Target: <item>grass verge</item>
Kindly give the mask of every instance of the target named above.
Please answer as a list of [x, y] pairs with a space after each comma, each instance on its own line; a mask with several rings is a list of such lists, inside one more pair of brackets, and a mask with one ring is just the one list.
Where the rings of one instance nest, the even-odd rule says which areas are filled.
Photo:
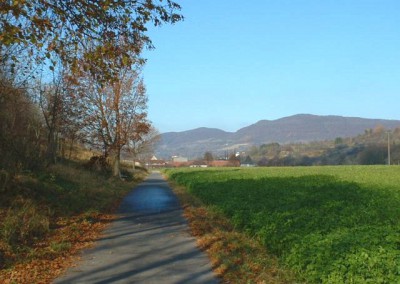
[[400, 283], [400, 272], [399, 268], [400, 258], [399, 242], [400, 226], [400, 178], [398, 166], [343, 166], [341, 167], [315, 167], [240, 169], [168, 170], [169, 177], [180, 184], [187, 186], [189, 192], [228, 218], [236, 229], [259, 241], [268, 251], [279, 259], [279, 263], [295, 272], [299, 280], [309, 283]]
[[49, 168], [43, 173], [21, 175], [15, 178], [10, 187], [1, 193], [0, 206], [0, 283], [50, 283], [56, 277], [65, 271], [77, 258], [80, 250], [91, 246], [101, 233], [114, 218], [113, 214], [122, 198], [140, 181], [144, 178], [145, 173], [141, 173], [129, 181], [123, 181], [93, 172], [87, 170], [79, 164], [59, 164]]
[[246, 234], [236, 230], [230, 221], [219, 212], [215, 207], [207, 206], [194, 196], [188, 193], [185, 187], [170, 181], [171, 186], [178, 197], [184, 209], [184, 216], [188, 220], [191, 234], [196, 237], [199, 248], [206, 252], [211, 260], [212, 266], [214, 271], [221, 279], [223, 283], [294, 283], [293, 273], [279, 266], [278, 261], [276, 257], [268, 253], [264, 246], [254, 239], [251, 238]]

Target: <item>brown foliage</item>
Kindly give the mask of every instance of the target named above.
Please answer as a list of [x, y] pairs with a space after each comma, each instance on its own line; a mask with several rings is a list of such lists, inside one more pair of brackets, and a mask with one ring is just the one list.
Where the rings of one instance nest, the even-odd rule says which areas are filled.
[[90, 158], [90, 159], [85, 165], [85, 166], [87, 169], [96, 171], [101, 172], [109, 172], [110, 170], [110, 166], [105, 156], [94, 156]]
[[[151, 39], [146, 35], [148, 22], [158, 26], [164, 23], [174, 23], [183, 19], [182, 15], [175, 13], [181, 9], [178, 4], [170, 0], [164, 1], [160, 0], [152, 1], [113, 1], [105, 0], [95, 1], [33, 0], [28, 1], [0, 1], [0, 39], [1, 45], [8, 46], [14, 45], [27, 46], [31, 57], [42, 63], [47, 59], [51, 59], [53, 71], [56, 58], [61, 58], [63, 65], [68, 65], [73, 69], [77, 68], [77, 58], [86, 59], [88, 63], [85, 68], [107, 80], [115, 76], [120, 68], [130, 66], [135, 63], [139, 54], [144, 46], [152, 47]], [[18, 62], [19, 58], [11, 57], [11, 61]]]
[[2, 245], [0, 241], [0, 261], [2, 256], [7, 257], [9, 262], [13, 259], [17, 263], [12, 269], [6, 270], [7, 269], [0, 270], [0, 283], [52, 283], [53, 279], [61, 274], [79, 258], [77, 253], [81, 250], [92, 246], [97, 238], [98, 239], [101, 233], [110, 222], [114, 219], [113, 215], [93, 213], [89, 215], [85, 214], [79, 215], [72, 218], [58, 218], [52, 221], [54, 229], [46, 238], [34, 244], [31, 253], [27, 252], [23, 255], [19, 255], [18, 258], [25, 259], [23, 262], [18, 261], [17, 256], [5, 248], [2, 251]]
[[127, 147], [132, 142], [138, 141], [151, 130], [150, 123], [147, 119], [147, 98], [145, 86], [137, 71], [124, 69], [114, 81], [100, 82], [88, 72], [81, 70], [79, 76], [69, 80], [73, 83], [69, 93], [70, 97], [75, 96], [80, 102], [80, 107], [81, 111], [84, 115], [83, 127], [81, 131], [85, 132], [93, 146], [104, 149], [104, 156], [111, 157], [114, 177], [119, 175], [119, 163], [121, 152], [123, 147]]
[[[77, 260], [79, 250], [91, 246], [99, 236], [101, 232], [114, 218], [110, 213], [116, 210], [122, 197], [129, 192], [139, 179], [131, 183], [107, 179], [103, 174], [98, 175], [85, 170], [80, 165], [70, 166], [59, 164], [47, 168], [47, 173], [43, 173], [37, 177], [33, 175], [18, 175], [13, 182], [13, 190], [2, 194], [0, 200], [0, 267], [0, 283], [49, 283]], [[12, 237], [13, 241], [9, 242], [8, 236]]]
[[10, 80], [6, 79], [0, 72], [0, 158], [0, 169], [3, 169], [11, 173], [15, 173], [24, 168], [36, 168], [40, 166], [42, 139], [42, 130], [38, 110], [31, 101], [25, 89], [15, 87]]

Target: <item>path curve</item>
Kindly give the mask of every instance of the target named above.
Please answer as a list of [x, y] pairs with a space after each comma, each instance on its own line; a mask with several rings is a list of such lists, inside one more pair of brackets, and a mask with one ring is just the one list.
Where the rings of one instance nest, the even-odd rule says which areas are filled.
[[208, 257], [196, 247], [195, 239], [189, 235], [187, 223], [182, 215], [182, 210], [176, 197], [159, 172], [153, 172], [146, 180], [135, 188], [123, 201], [120, 207], [118, 217], [106, 231], [103, 237], [96, 243], [95, 247], [84, 252], [80, 263], [75, 267], [69, 269], [65, 275], [57, 279], [54, 283], [203, 283], [220, 283], [212, 272]]

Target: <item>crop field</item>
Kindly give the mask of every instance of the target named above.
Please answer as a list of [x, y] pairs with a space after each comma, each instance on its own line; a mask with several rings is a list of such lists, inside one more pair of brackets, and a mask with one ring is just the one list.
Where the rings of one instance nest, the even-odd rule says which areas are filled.
[[228, 217], [236, 228], [261, 242], [267, 250], [278, 257], [281, 265], [295, 272], [299, 280], [312, 283], [400, 283], [400, 166], [326, 166], [322, 167], [263, 168], [239, 169], [241, 168], [211, 169], [171, 169], [166, 171], [170, 179], [187, 187], [188, 191], [216, 210]]

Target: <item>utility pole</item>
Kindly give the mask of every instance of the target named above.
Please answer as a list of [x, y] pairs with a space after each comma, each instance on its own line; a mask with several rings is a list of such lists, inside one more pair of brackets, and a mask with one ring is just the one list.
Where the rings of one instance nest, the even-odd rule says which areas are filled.
[[390, 131], [387, 131], [388, 137], [388, 148], [387, 146], [388, 150], [388, 164], [390, 167], [391, 163], [390, 148]]

